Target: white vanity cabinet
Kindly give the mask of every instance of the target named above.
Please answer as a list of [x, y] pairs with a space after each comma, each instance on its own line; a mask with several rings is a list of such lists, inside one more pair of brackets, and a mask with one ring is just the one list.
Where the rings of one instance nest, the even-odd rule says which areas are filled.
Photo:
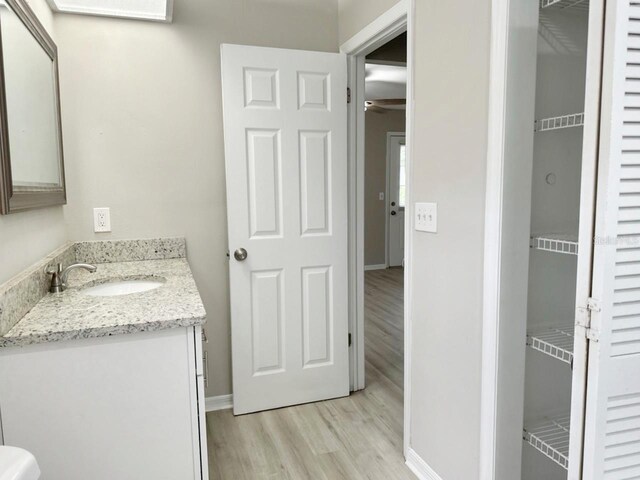
[[0, 409], [4, 444], [22, 447], [35, 454], [45, 480], [208, 480], [201, 326], [189, 326], [163, 330], [39, 344], [20, 347], [0, 348]]

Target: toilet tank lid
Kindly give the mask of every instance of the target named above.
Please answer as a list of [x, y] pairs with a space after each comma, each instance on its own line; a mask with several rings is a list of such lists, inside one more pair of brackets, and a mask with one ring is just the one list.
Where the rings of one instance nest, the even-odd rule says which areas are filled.
[[0, 445], [0, 480], [36, 480], [40, 478], [40, 470], [34, 456], [29, 452], [20, 448]]

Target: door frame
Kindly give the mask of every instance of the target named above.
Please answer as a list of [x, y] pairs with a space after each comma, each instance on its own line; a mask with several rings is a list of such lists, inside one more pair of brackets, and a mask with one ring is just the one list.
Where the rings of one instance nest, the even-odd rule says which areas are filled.
[[[391, 141], [392, 137], [403, 137], [405, 140], [405, 149], [406, 147], [406, 132], [387, 132], [386, 139], [386, 173], [385, 190], [386, 188], [385, 197], [385, 268], [390, 268], [390, 206], [389, 197], [391, 189], [391, 179], [390, 175], [391, 171]], [[405, 214], [405, 223], [406, 221], [406, 204], [404, 208]]]
[[506, 118], [507, 86], [509, 19], [509, 9], [511, 1], [492, 0], [491, 5], [490, 78], [487, 149], [484, 264], [483, 283], [483, 304], [480, 431], [480, 480], [492, 480], [496, 478], [497, 424], [497, 404], [499, 376], [498, 366], [499, 354], [498, 350], [500, 322], [500, 276], [502, 247], [503, 185], [504, 181], [503, 176], [505, 160], [504, 150]]
[[[377, 18], [340, 46], [340, 52], [347, 54], [348, 78], [348, 87], [351, 93], [351, 101], [348, 107], [349, 232], [349, 332], [353, 340], [350, 351], [350, 383], [352, 392], [365, 388], [364, 327], [364, 171], [365, 121], [364, 108], [356, 108], [364, 103], [365, 56], [405, 31], [407, 32], [407, 91], [406, 114], [406, 178], [411, 179], [411, 163], [413, 112], [413, 71], [414, 31], [413, 24], [415, 0], [399, 0], [397, 4]], [[411, 245], [409, 209], [405, 209], [404, 319], [404, 453], [406, 459], [409, 448], [410, 432], [410, 376], [411, 342], [410, 289]], [[406, 199], [407, 205], [411, 205], [410, 183], [407, 179]]]
[[[505, 436], [501, 430], [509, 416], [505, 405], [498, 406], [499, 399], [505, 397], [504, 392], [515, 387], [513, 376], [505, 367], [512, 358], [507, 359], [502, 343], [510, 340], [505, 331], [509, 318], [503, 301], [510, 287], [521, 290], [523, 285], [512, 286], [502, 281], [502, 277], [509, 274], [509, 255], [514, 251], [513, 238], [504, 238], [507, 223], [513, 229], [513, 218], [518, 210], [513, 208], [506, 210], [505, 205], [519, 204], [521, 196], [508, 187], [514, 176], [513, 171], [506, 171], [508, 165], [506, 132], [509, 125], [509, 109], [513, 107], [509, 101], [510, 85], [515, 81], [513, 77], [512, 58], [521, 53], [518, 38], [527, 27], [522, 18], [527, 7], [526, 3], [513, 0], [491, 0], [491, 23], [488, 120], [486, 166], [485, 225], [484, 246], [481, 381], [480, 432], [480, 480], [492, 480], [512, 468], [497, 456], [499, 446], [505, 443]], [[528, 224], [525, 232], [510, 232], [530, 235], [530, 228]]]

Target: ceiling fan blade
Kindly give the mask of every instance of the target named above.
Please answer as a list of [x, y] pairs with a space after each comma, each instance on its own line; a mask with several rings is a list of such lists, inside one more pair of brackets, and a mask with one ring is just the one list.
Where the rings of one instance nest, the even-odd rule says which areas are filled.
[[366, 111], [369, 111], [380, 114], [383, 114], [387, 112], [387, 109], [374, 105], [367, 105], [366, 107]]
[[373, 100], [369, 100], [368, 102], [372, 105], [374, 105], [380, 107], [389, 106], [393, 106], [406, 105], [406, 99], [377, 99]]

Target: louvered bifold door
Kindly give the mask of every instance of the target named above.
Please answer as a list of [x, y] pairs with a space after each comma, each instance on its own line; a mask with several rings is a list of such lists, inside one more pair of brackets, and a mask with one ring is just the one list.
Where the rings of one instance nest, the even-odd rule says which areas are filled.
[[588, 480], [616, 480], [640, 478], [640, 2], [627, 0], [608, 0], [606, 5], [602, 87], [601, 120], [594, 247], [591, 320], [588, 364], [583, 465], [583, 479]]

